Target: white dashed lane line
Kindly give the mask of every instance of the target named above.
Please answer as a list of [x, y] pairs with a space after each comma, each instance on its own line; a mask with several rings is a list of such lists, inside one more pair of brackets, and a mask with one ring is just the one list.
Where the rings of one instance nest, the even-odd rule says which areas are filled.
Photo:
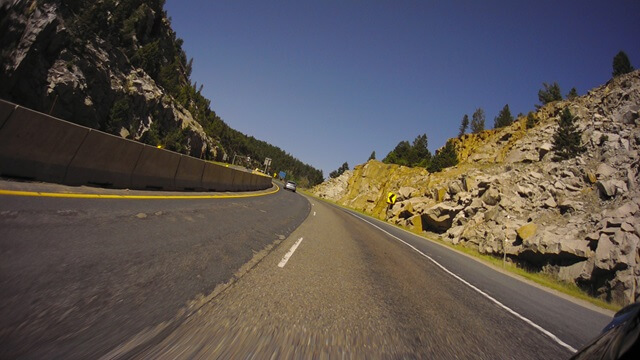
[[299, 246], [303, 239], [301, 236], [291, 248], [285, 255], [282, 259], [278, 265], [281, 269], [282, 268], [285, 266], [289, 259], [293, 254], [296, 250], [298, 246]]

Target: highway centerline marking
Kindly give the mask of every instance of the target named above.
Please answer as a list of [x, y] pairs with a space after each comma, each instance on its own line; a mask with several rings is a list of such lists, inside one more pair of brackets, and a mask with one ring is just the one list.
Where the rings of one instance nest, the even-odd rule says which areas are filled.
[[276, 189], [271, 191], [254, 194], [254, 193], [207, 195], [131, 195], [109, 194], [74, 193], [59, 193], [49, 192], [27, 191], [10, 190], [0, 189], [0, 195], [17, 196], [40, 197], [67, 198], [92, 199], [118, 199], [151, 200], [195, 199], [224, 199], [245, 198], [262, 196], [274, 194], [281, 189], [276, 185]]
[[552, 333], [538, 325], [529, 319], [513, 310], [491, 296], [452, 272], [432, 258], [421, 251], [412, 245], [385, 230], [371, 222], [361, 217], [350, 212], [347, 213], [369, 224], [406, 245], [418, 253], [432, 262], [444, 271], [483, 296], [513, 315], [530, 325], [544, 334], [553, 340], [558, 344], [564, 347], [575, 354], [578, 351], [570, 345], [564, 342]]
[[282, 268], [285, 266], [289, 259], [293, 254], [302, 241], [303, 239], [301, 236], [285, 255], [282, 259], [278, 265], [281, 269]]

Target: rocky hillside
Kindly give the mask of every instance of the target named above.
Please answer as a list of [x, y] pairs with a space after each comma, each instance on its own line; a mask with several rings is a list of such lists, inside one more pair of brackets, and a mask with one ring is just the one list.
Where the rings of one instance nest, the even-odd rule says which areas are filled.
[[252, 163], [244, 164], [253, 167], [260, 166], [266, 156], [273, 159], [274, 171], [284, 170], [300, 179], [305, 177], [311, 185], [322, 181], [322, 172], [299, 161], [278, 148], [232, 129], [210, 108], [210, 101], [202, 96], [201, 89], [190, 77], [192, 63], [182, 48], [182, 41], [171, 28], [170, 20], [163, 8], [164, 0], [105, 0], [95, 1], [69, 0], [10, 0], [0, 2], [0, 98], [79, 124], [200, 158], [223, 160], [225, 154], [231, 157], [236, 153], [251, 157]]
[[[449, 140], [455, 145], [460, 163], [455, 167], [431, 175], [425, 169], [411, 168], [371, 161], [314, 188], [313, 192], [318, 196], [332, 200], [416, 231], [435, 233], [445, 241], [475, 248], [482, 253], [501, 256], [505, 250], [509, 260], [531, 269], [551, 274], [562, 280], [574, 283], [598, 297], [624, 305], [640, 299], [640, 251], [640, 190], [638, 186], [640, 165], [640, 70], [617, 78], [572, 101], [555, 102], [542, 107], [536, 114], [538, 121], [532, 128], [527, 128], [525, 118], [519, 119], [511, 126]], [[587, 151], [573, 160], [553, 162], [552, 138], [557, 128], [560, 113], [567, 106], [575, 116]], [[389, 211], [384, 199], [390, 190], [399, 195], [396, 203]]]
[[[140, 66], [135, 66], [130, 59], [154, 39], [162, 39], [166, 50], [159, 55], [166, 58], [172, 55], [185, 57], [181, 49], [170, 45], [175, 36], [162, 14], [147, 5], [141, 6], [126, 19], [131, 25], [130, 33], [118, 37], [119, 42], [101, 37], [93, 25], [102, 22], [97, 13], [86, 14], [87, 8], [71, 3], [64, 5], [59, 2], [14, 1], [3, 7], [0, 28], [2, 39], [0, 96], [10, 101], [80, 124], [145, 142], [167, 143], [170, 136], [187, 138], [179, 144], [167, 144], [170, 149], [185, 152], [196, 157], [203, 157], [205, 152], [212, 151], [215, 156], [215, 141], [206, 135], [202, 126], [185, 107], [181, 106]], [[179, 85], [187, 85], [187, 74], [176, 70]], [[126, 41], [127, 47], [116, 46]], [[151, 135], [152, 126], [156, 134]]]

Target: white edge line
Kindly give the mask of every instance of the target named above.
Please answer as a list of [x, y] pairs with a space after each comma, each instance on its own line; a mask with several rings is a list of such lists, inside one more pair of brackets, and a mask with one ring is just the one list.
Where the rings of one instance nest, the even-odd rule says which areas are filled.
[[282, 268], [285, 266], [289, 259], [293, 254], [303, 239], [301, 236], [285, 255], [282, 259], [278, 265], [281, 269]]
[[500, 302], [494, 298], [468, 282], [452, 272], [439, 263], [438, 262], [415, 247], [371, 222], [361, 217], [350, 212], [347, 213], [369, 224], [406, 245], [418, 253], [432, 262], [450, 275], [496, 304], [507, 311], [533, 327], [573, 353], [578, 351], [570, 345], [564, 342], [552, 333], [543, 328]]

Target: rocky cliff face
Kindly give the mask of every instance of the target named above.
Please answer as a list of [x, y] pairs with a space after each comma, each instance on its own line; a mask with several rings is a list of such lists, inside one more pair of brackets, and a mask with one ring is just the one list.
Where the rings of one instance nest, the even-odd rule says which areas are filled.
[[[432, 175], [423, 169], [414, 169], [372, 161], [312, 189], [316, 195], [333, 200], [418, 232], [426, 231], [437, 234], [445, 241], [475, 248], [482, 253], [501, 255], [505, 252], [510, 260], [532, 269], [552, 274], [562, 280], [575, 283], [598, 297], [621, 304], [631, 303], [640, 299], [640, 251], [640, 189], [637, 184], [640, 167], [640, 70], [617, 78], [577, 99], [549, 104], [537, 112], [538, 123], [528, 130], [523, 117], [507, 128], [467, 135], [453, 140], [461, 164]], [[557, 128], [560, 113], [567, 106], [575, 116], [587, 151], [575, 159], [558, 162], [553, 162], [552, 137]], [[398, 195], [398, 202], [388, 212], [385, 197], [390, 190]]]
[[[196, 157], [214, 157], [216, 141], [206, 135], [201, 124], [196, 121], [190, 112], [180, 105], [142, 69], [134, 66], [125, 52], [100, 36], [88, 34], [82, 40], [71, 29], [78, 16], [58, 1], [27, 1], [13, 0], [0, 3], [0, 97], [19, 104], [66, 120], [126, 137], [151, 143], [156, 139], [148, 136], [153, 128], [160, 128], [167, 132], [174, 131], [181, 136], [182, 144], [178, 150]], [[162, 38], [171, 39], [173, 35], [164, 14], [144, 4], [137, 8], [129, 20], [135, 28], [135, 34], [130, 40], [130, 48], [134, 50], [141, 47], [140, 41], [153, 31]], [[79, 26], [74, 31], [82, 31]]]

